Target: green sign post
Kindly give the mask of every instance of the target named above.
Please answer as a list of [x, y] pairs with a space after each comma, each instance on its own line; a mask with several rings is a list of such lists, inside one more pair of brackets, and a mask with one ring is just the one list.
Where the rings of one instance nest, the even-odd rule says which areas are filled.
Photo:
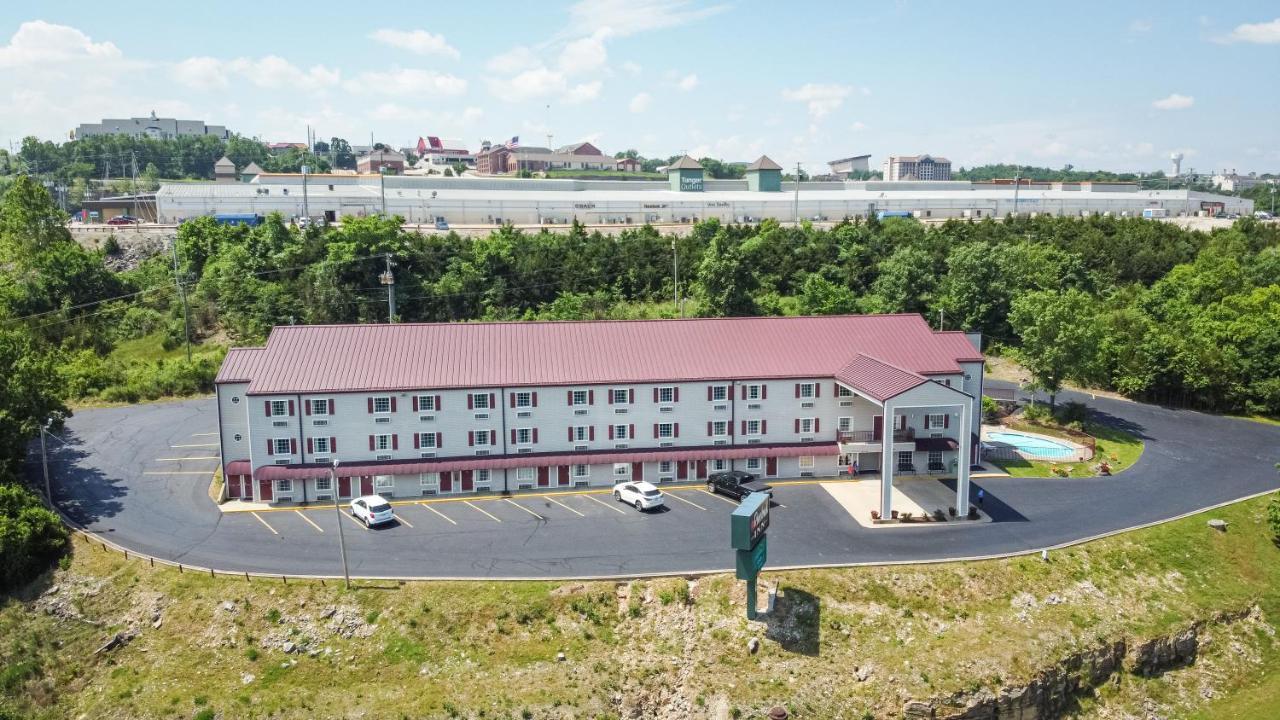
[[765, 493], [753, 493], [744, 499], [731, 515], [731, 546], [736, 550], [736, 578], [747, 581], [747, 619], [757, 619], [757, 578], [767, 559], [767, 531], [769, 524], [770, 497]]

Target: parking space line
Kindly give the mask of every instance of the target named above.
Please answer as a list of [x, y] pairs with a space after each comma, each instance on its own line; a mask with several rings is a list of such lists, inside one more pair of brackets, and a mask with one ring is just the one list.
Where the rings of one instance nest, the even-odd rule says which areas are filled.
[[417, 503], [422, 507], [434, 513], [452, 524], [457, 525], [457, 522], [452, 519], [446, 515], [425, 503]]
[[541, 521], [545, 521], [548, 519], [526, 507], [515, 502], [509, 498], [505, 498], [505, 501], [510, 504], [521, 509], [537, 518]]
[[269, 524], [256, 512], [251, 512], [251, 515], [257, 519], [261, 523], [269, 530], [274, 534], [278, 536], [280, 534]]
[[219, 460], [220, 456], [193, 456], [191, 457], [159, 458], [156, 458], [155, 461], [160, 462], [178, 462], [190, 460]]
[[362, 522], [351, 514], [347, 512], [340, 511], [340, 515], [347, 518], [354, 523], [363, 530], [368, 531], [368, 527]]
[[549, 497], [545, 497], [545, 499], [570, 511], [581, 517], [586, 517], [583, 513], [553, 498]]
[[664, 495], [697, 508], [706, 512], [706, 508], [696, 503], [679, 496], [674, 492], [669, 491], [664, 493]]
[[479, 512], [480, 512], [497, 522], [502, 522], [502, 520], [494, 515], [475, 505], [469, 501], [463, 501], [464, 504]]
[[713, 493], [709, 492], [704, 489], [698, 489], [698, 491], [708, 495], [724, 501], [736, 507], [738, 506], [738, 503], [725, 497], [718, 494]]
[[591, 495], [584, 495], [582, 496], [597, 503], [605, 507], [621, 514], [625, 514], [625, 511], [624, 511], [612, 504], [606, 503]]
[[202, 444], [198, 443], [196, 444], [188, 444], [170, 445], [169, 447], [174, 449], [183, 448], [196, 448], [219, 447], [219, 443], [204, 443]]
[[398, 514], [395, 514], [395, 518], [397, 522], [401, 523], [413, 529], [413, 525], [406, 520]]
[[193, 437], [210, 436], [216, 436], [220, 433], [216, 432], [206, 432], [202, 433], [193, 433], [192, 435]]
[[319, 525], [314, 522], [299, 510], [294, 510], [298, 515], [308, 523], [314, 527], [317, 531], [323, 533], [324, 531]]

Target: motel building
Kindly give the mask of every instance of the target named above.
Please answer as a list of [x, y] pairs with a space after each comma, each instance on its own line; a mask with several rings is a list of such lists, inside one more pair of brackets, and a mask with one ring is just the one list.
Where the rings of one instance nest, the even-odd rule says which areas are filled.
[[222, 460], [229, 498], [275, 504], [326, 502], [374, 493], [391, 499], [611, 486], [622, 480], [646, 480], [655, 484], [698, 482], [717, 470], [746, 470], [764, 478], [836, 477], [853, 473], [880, 479], [882, 517], [889, 517], [894, 476], [955, 477], [958, 513], [968, 513], [969, 467], [976, 459], [983, 363], [979, 336], [958, 332], [935, 332], [920, 315], [883, 315], [618, 321], [412, 324], [275, 327], [264, 346], [231, 349], [216, 378]]

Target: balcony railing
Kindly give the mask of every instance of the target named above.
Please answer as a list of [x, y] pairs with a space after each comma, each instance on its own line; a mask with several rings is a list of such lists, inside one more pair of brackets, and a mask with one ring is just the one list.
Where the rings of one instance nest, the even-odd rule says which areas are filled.
[[[882, 438], [881, 434], [874, 431], [859, 430], [861, 431], [838, 431], [837, 436], [837, 442], [846, 443], [863, 443], [880, 442]], [[904, 430], [894, 430], [893, 435], [893, 442], [913, 442], [915, 438], [914, 428], [908, 428]]]

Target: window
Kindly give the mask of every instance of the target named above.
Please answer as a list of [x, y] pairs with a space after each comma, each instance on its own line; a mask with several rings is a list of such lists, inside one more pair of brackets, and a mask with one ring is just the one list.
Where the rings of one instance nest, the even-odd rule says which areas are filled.
[[716, 385], [710, 387], [710, 399], [717, 402], [722, 401], [726, 401], [728, 396], [728, 386], [724, 385]]
[[480, 469], [476, 471], [475, 477], [476, 483], [489, 483], [491, 478], [490, 471], [489, 469]]
[[391, 399], [389, 396], [373, 397], [373, 407], [375, 413], [391, 413]]
[[326, 454], [330, 452], [330, 437], [317, 437], [313, 439], [313, 448], [315, 454]]
[[395, 484], [394, 481], [394, 476], [388, 475], [379, 475], [375, 477], [375, 490], [384, 490], [393, 489]]
[[728, 421], [714, 421], [711, 423], [712, 429], [711, 435], [715, 437], [720, 437], [728, 435]]
[[422, 412], [433, 411], [437, 410], [435, 395], [418, 395], [418, 409]]
[[816, 396], [815, 389], [815, 383], [799, 383], [799, 397], [802, 399], [812, 399]]
[[586, 442], [589, 438], [589, 426], [575, 426], [571, 428], [570, 434], [573, 442]]
[[326, 399], [311, 399], [309, 401], [311, 408], [311, 414], [315, 415], [326, 416], [328, 415], [329, 401]]
[[392, 444], [391, 439], [391, 435], [388, 434], [374, 435], [374, 449], [379, 451], [386, 450], [390, 450]]
[[420, 474], [420, 486], [426, 488], [434, 488], [438, 486], [439, 478], [439, 474], [432, 472], [430, 473], [424, 473]]
[[629, 391], [626, 389], [611, 389], [612, 397], [612, 404], [628, 404], [630, 395]]
[[912, 467], [913, 464], [912, 451], [901, 451], [897, 453], [898, 465], [899, 469], [908, 469]]
[[669, 439], [674, 437], [674, 427], [672, 423], [660, 423], [658, 426], [658, 435], [659, 439]]
[[531, 444], [533, 434], [531, 428], [519, 428], [515, 430], [515, 438], [516, 444]]
[[533, 482], [535, 477], [535, 468], [531, 467], [522, 467], [516, 469], [516, 478], [518, 482]]
[[489, 404], [490, 394], [488, 393], [472, 393], [471, 396], [472, 408], [476, 410], [486, 410], [491, 409]]
[[518, 408], [527, 408], [532, 407], [532, 392], [517, 392], [515, 395], [515, 406]]
[[928, 462], [931, 469], [941, 469], [943, 464], [943, 455], [942, 451], [938, 451], [929, 451], [928, 456]]
[[613, 467], [613, 475], [617, 477], [626, 477], [631, 471], [630, 465], [626, 463], [615, 463]]
[[722, 471], [727, 470], [728, 466], [728, 461], [721, 459], [715, 459], [710, 461], [712, 471]]
[[286, 416], [288, 413], [288, 405], [286, 401], [280, 400], [273, 400], [271, 403], [271, 414], [273, 417], [278, 416]]
[[292, 493], [292, 479], [282, 479], [276, 481], [275, 487], [276, 493]]
[[853, 397], [854, 395], [853, 391], [841, 384], [837, 384], [836, 389], [836, 396], [842, 398]]
[[852, 429], [852, 417], [838, 417], [838, 430], [841, 432], [850, 432]]
[[657, 388], [658, 402], [661, 403], [673, 403], [675, 400], [675, 387], [662, 387]]
[[757, 419], [758, 420], [749, 420], [745, 421], [746, 425], [746, 435], [761, 435], [761, 421]]
[[799, 433], [805, 434], [814, 432], [815, 420], [814, 418], [801, 418], [799, 421]]
[[747, 458], [745, 465], [746, 469], [750, 471], [759, 471], [762, 466], [761, 458]]
[[814, 469], [814, 456], [798, 456], [798, 467], [801, 469]]
[[946, 419], [944, 414], [940, 413], [931, 413], [925, 415], [925, 429], [938, 428], [943, 428], [946, 424]]
[[574, 406], [587, 405], [589, 404], [589, 395], [587, 390], [573, 390], [570, 395], [571, 400], [570, 404]]
[[329, 476], [316, 478], [315, 483], [315, 489], [319, 492], [330, 492], [332, 489], [332, 481]]
[[474, 445], [479, 446], [486, 446], [490, 445], [491, 433], [487, 428], [483, 430], [476, 430], [472, 433]]
[[749, 400], [758, 400], [762, 398], [762, 385], [758, 384], [745, 385], [746, 399]]
[[588, 477], [589, 473], [589, 469], [588, 465], [582, 464], [577, 464], [572, 466], [572, 471], [573, 477], [582, 478]]
[[672, 461], [668, 460], [664, 460], [659, 462], [659, 473], [664, 474], [668, 474], [672, 472]]
[[629, 437], [628, 425], [624, 424], [618, 424], [613, 426], [613, 439], [628, 439]]
[[287, 455], [291, 454], [291, 444], [290, 439], [284, 438], [276, 438], [272, 440], [274, 448], [274, 454], [283, 455]]

